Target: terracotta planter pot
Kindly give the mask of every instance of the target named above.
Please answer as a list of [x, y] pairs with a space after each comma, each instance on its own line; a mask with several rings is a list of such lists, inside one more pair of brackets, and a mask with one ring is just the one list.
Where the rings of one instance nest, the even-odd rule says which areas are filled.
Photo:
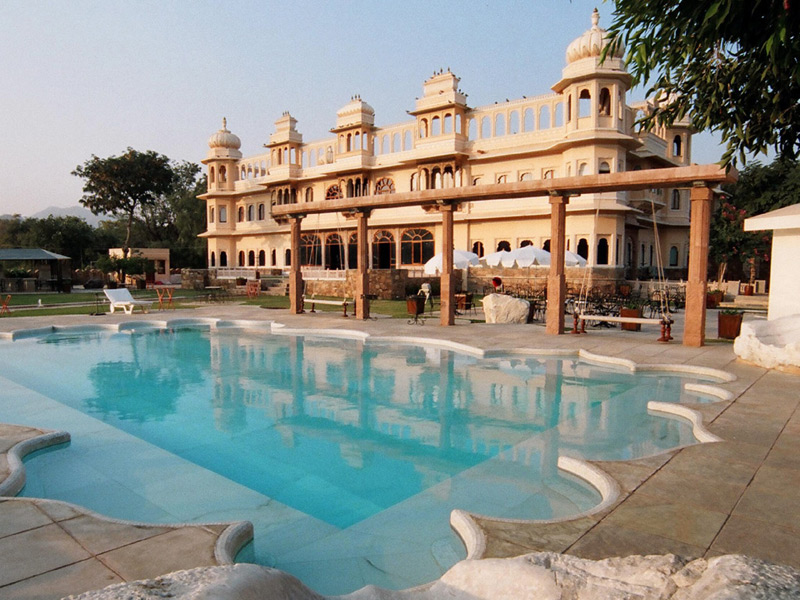
[[[642, 308], [624, 308], [624, 307], [620, 309], [620, 317], [635, 317], [642, 318]], [[626, 323], [622, 322], [620, 325], [621, 330], [630, 331], [641, 331], [641, 324], [637, 323]]]
[[744, 286], [744, 295], [747, 296], [752, 296], [754, 292], [754, 286], [749, 284], [748, 284]]
[[741, 314], [727, 314], [720, 312], [718, 315], [718, 337], [722, 339], [734, 339], [739, 336], [743, 315]]

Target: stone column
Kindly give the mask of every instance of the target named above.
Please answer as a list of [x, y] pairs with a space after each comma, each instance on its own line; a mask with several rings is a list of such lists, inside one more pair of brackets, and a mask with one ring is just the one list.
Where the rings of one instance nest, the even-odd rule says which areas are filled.
[[303, 312], [303, 282], [301, 268], [300, 241], [301, 233], [301, 222], [304, 216], [289, 216], [290, 228], [291, 264], [289, 274], [290, 310], [290, 314], [299, 314]]
[[550, 244], [551, 260], [548, 278], [546, 320], [546, 333], [556, 335], [562, 334], [564, 330], [564, 305], [566, 297], [566, 282], [564, 262], [565, 258], [565, 229], [566, 207], [569, 201], [569, 196], [551, 192], [550, 201], [551, 207], [551, 233]]
[[357, 270], [355, 292], [355, 308], [356, 318], [365, 320], [369, 318], [369, 301], [368, 297], [369, 293], [368, 248], [368, 218], [371, 213], [367, 209], [356, 213], [357, 225]]
[[695, 347], [703, 346], [705, 338], [707, 277], [711, 211], [713, 196], [713, 192], [711, 188], [701, 182], [694, 184], [691, 190], [690, 243], [688, 275], [686, 289], [685, 322], [683, 340], [683, 345]]
[[442, 249], [443, 255], [440, 282], [440, 325], [445, 326], [452, 326], [455, 322], [455, 314], [453, 280], [453, 216], [454, 206], [450, 204], [440, 205], [440, 211], [442, 215], [442, 231], [443, 245]]

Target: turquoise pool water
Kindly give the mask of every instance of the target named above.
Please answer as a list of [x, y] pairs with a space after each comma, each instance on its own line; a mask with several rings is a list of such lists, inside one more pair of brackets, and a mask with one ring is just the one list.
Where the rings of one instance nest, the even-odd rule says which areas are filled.
[[31, 458], [25, 495], [63, 499], [118, 518], [163, 522], [253, 520], [257, 536], [242, 558], [287, 570], [321, 593], [345, 593], [370, 583], [396, 589], [432, 580], [464, 556], [464, 549], [449, 529], [448, 516], [454, 507], [499, 517], [541, 519], [563, 518], [588, 510], [600, 501], [598, 493], [584, 482], [557, 469], [558, 455], [599, 460], [617, 460], [647, 455], [695, 441], [686, 422], [648, 413], [646, 402], [689, 400], [682, 384], [697, 380], [662, 374], [637, 374], [570, 359], [522, 357], [481, 358], [436, 348], [328, 338], [280, 336], [244, 331], [189, 328], [117, 333], [64, 333], [0, 343], [0, 374], [26, 391], [0, 393], [0, 420], [69, 430], [74, 436], [70, 446]]

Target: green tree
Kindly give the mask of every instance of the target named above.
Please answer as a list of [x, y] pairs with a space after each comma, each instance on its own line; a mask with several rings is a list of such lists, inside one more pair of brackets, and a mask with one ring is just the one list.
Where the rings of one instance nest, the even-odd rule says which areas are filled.
[[83, 267], [89, 262], [95, 260], [98, 254], [98, 248], [96, 230], [82, 219], [74, 216], [64, 216], [58, 217], [51, 215], [43, 219], [27, 219], [28, 224], [26, 233], [21, 236], [22, 246], [41, 248], [68, 256], [73, 259], [73, 265]]
[[800, 193], [800, 163], [796, 160], [778, 158], [767, 166], [756, 162], [749, 165], [741, 172], [738, 182], [723, 187], [727, 195], [719, 204], [712, 217], [710, 237], [710, 254], [711, 262], [718, 272], [717, 276], [721, 280], [727, 269], [736, 278], [754, 280], [758, 265], [769, 262], [771, 249], [771, 234], [767, 232], [744, 232], [743, 224], [746, 218], [796, 203]]
[[131, 237], [134, 220], [142, 211], [155, 204], [159, 198], [171, 192], [174, 179], [174, 175], [167, 157], [152, 151], [140, 152], [129, 147], [124, 155], [105, 158], [94, 156], [74, 170], [72, 174], [84, 179], [83, 196], [80, 202], [95, 214], [108, 214], [126, 219], [126, 236], [122, 245], [123, 256], [127, 257], [131, 242]]
[[635, 83], [651, 84], [648, 94], [666, 100], [641, 121], [647, 129], [658, 124], [668, 125], [688, 115], [695, 130], [719, 131], [728, 147], [721, 161], [725, 164], [736, 164], [736, 156], [745, 163], [745, 153], [762, 152], [773, 147], [780, 155], [795, 158], [800, 150], [800, 34], [800, 10], [797, 3], [786, 0], [615, 0], [615, 17], [609, 32], [612, 41], [605, 52], [622, 42], [627, 49], [626, 60]]

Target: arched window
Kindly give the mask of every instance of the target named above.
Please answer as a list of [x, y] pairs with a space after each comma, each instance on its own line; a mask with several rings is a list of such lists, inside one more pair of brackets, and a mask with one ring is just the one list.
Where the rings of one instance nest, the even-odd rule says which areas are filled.
[[520, 175], [520, 181], [532, 181], [533, 179], [533, 174], [530, 172], [525, 172]]
[[328, 235], [326, 239], [325, 254], [326, 258], [325, 261], [326, 269], [341, 270], [345, 268], [345, 263], [344, 248], [341, 236], [336, 233]]
[[372, 249], [372, 269], [389, 269], [394, 267], [396, 263], [396, 249], [393, 235], [388, 231], [382, 230], [374, 234]]
[[403, 150], [407, 151], [413, 148], [412, 138], [412, 134], [410, 130], [407, 130], [404, 135], [403, 142]]
[[221, 251], [219, 257], [219, 266], [222, 267], [227, 267], [227, 255], [225, 251]]
[[210, 168], [209, 175], [209, 182], [211, 183], [215, 183], [215, 169], [213, 166]]
[[301, 266], [322, 266], [321, 240], [319, 236], [315, 234], [302, 234], [300, 242], [300, 262]]
[[673, 155], [677, 157], [682, 157], [682, 139], [680, 135], [676, 135], [673, 140]]
[[355, 189], [353, 180], [352, 179], [348, 179], [346, 187], [346, 197], [350, 198], [355, 196]]
[[271, 251], [271, 266], [277, 266], [277, 254], [276, 249], [273, 248]]
[[305, 191], [305, 202], [312, 202], [313, 200], [313, 188], [311, 187], [307, 187]]
[[419, 137], [422, 138], [426, 138], [428, 135], [428, 123], [427, 119], [422, 119], [420, 120], [419, 129]]
[[672, 190], [671, 199], [670, 210], [680, 210], [681, 206], [681, 198], [679, 190], [676, 189]]
[[550, 128], [550, 110], [549, 106], [545, 105], [540, 108], [538, 123], [538, 129], [546, 129]]
[[495, 136], [502, 136], [506, 135], [505, 116], [502, 114], [497, 114], [495, 118]]
[[[376, 182], [375, 187], [375, 195], [387, 194], [395, 193], [395, 187], [392, 178], [381, 178]], [[412, 183], [414, 177], [417, 175], [413, 173], [412, 178]]]
[[591, 95], [588, 89], [582, 89], [579, 96], [578, 117], [586, 117], [590, 116], [591, 112]]
[[251, 221], [255, 220], [255, 209], [254, 205], [250, 204], [247, 208], [247, 221]]
[[488, 116], [484, 116], [481, 120], [481, 138], [483, 139], [491, 137], [491, 121]]
[[419, 177], [417, 173], [412, 173], [411, 177], [410, 178], [410, 191], [417, 191], [420, 189], [419, 186]]
[[602, 88], [600, 92], [598, 106], [598, 111], [599, 115], [604, 116], [611, 116], [611, 102], [609, 90], [606, 88]]
[[554, 121], [553, 123], [554, 127], [559, 127], [564, 125], [564, 109], [563, 102], [560, 102], [555, 105], [554, 116]]
[[255, 266], [255, 252], [252, 250], [248, 252], [248, 266], [251, 266], [249, 267]]
[[609, 163], [605, 161], [602, 161], [599, 166], [598, 169], [598, 173], [602, 174], [606, 174], [611, 172]]
[[328, 187], [326, 193], [326, 200], [340, 199], [342, 196], [340, 188], [338, 185], [335, 184]]
[[520, 243], [519, 247], [522, 248], [533, 245], [533, 242], [530, 240], [526, 239], [521, 242]]
[[246, 266], [245, 265], [245, 255], [244, 251], [239, 251], [238, 256], [238, 261], [237, 266], [242, 267]]
[[476, 241], [475, 243], [474, 241], [472, 248], [472, 252], [476, 254], [480, 257], [483, 257], [485, 252], [484, 248], [484, 244], [480, 241]]
[[469, 119], [468, 124], [468, 140], [475, 140], [477, 137], [477, 123], [476, 119]]
[[210, 257], [210, 265], [211, 267], [215, 267], [215, 252], [211, 252]]
[[586, 238], [582, 238], [578, 241], [577, 248], [577, 254], [583, 258], [588, 260], [588, 243]]
[[395, 133], [392, 137], [392, 152], [397, 152], [401, 150], [401, 140], [400, 133]]
[[451, 114], [447, 113], [444, 117], [443, 133], [448, 134], [453, 132], [453, 118]]
[[645, 265], [645, 244], [643, 243], [641, 244], [640, 253], [640, 265]]
[[289, 266], [291, 266], [291, 249], [287, 248], [285, 251], [285, 260], [284, 265], [288, 267]]
[[222, 223], [226, 223], [227, 221], [227, 212], [226, 207], [222, 206], [224, 207], [219, 207], [219, 222]]
[[226, 181], [226, 168], [224, 165], [219, 167], [219, 182], [221, 183], [225, 183]]
[[403, 233], [401, 239], [401, 264], [406, 265], [422, 265], [434, 256], [434, 240], [433, 235], [428, 229], [410, 229]]
[[238, 215], [237, 220], [239, 222], [243, 222], [245, 217], [245, 211], [244, 207], [240, 206], [238, 209], [237, 214]]
[[504, 175], [498, 175], [497, 178], [496, 183], [500, 184], [507, 183], [507, 175], [503, 174]]
[[358, 268], [358, 238], [357, 233], [350, 233], [348, 240], [347, 252], [348, 264], [348, 268], [353, 269]]
[[209, 212], [209, 223], [214, 223], [215, 214], [215, 210], [214, 207], [210, 207]]
[[542, 247], [542, 249], [549, 252], [550, 250], [550, 239], [546, 239], [543, 244]]
[[587, 163], [583, 162], [579, 164], [578, 169], [578, 173], [577, 171], [578, 176], [583, 176], [587, 174]]
[[265, 204], [263, 203], [259, 203], [258, 206], [258, 220], [264, 220], [265, 218]]
[[266, 266], [266, 254], [264, 250], [260, 250], [258, 256], [258, 266]]
[[523, 121], [523, 131], [534, 131], [535, 129], [534, 112], [532, 108], [528, 108], [524, 110]]
[[598, 240], [597, 247], [596, 264], [601, 265], [607, 265], [609, 262], [609, 246], [607, 238], [601, 238]]
[[554, 170], [550, 169], [546, 170], [543, 174], [543, 179], [552, 179], [554, 178], [555, 174]]
[[653, 266], [654, 254], [654, 246], [650, 243], [649, 250], [649, 266]]
[[566, 102], [567, 116], [567, 122], [571, 122], [572, 118], [572, 95], [568, 95], [567, 98]]
[[496, 250], [499, 251], [503, 250], [511, 252], [511, 247], [509, 242], [505, 240], [500, 240], [502, 241], [498, 242]]
[[437, 136], [441, 134], [441, 121], [438, 116], [434, 116], [431, 121], [431, 136]]
[[678, 248], [675, 246], [671, 246], [669, 253], [669, 266], [674, 267], [678, 267]]
[[519, 112], [515, 110], [510, 113], [508, 125], [508, 134], [515, 134], [519, 133]]

